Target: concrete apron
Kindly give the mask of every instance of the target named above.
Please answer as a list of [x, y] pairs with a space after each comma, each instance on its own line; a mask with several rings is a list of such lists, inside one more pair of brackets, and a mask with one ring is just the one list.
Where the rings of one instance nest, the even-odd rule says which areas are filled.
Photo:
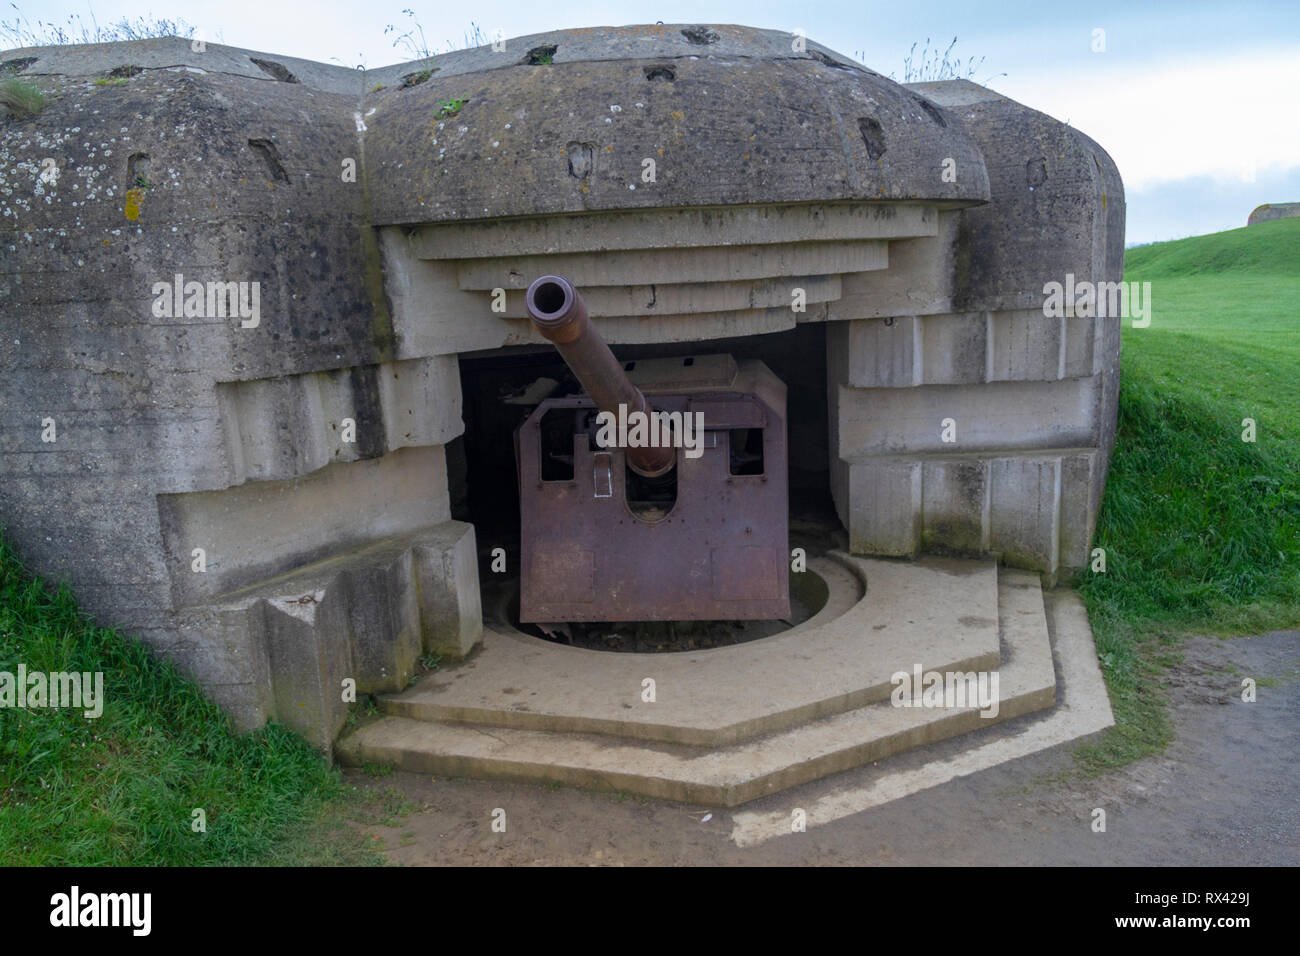
[[[732, 806], [957, 735], [969, 735], [971, 759], [945, 775], [942, 767], [818, 809], [832, 818], [960, 775], [1103, 729], [1114, 723], [1085, 613], [1073, 592], [1042, 592], [1039, 575], [980, 560], [881, 561], [834, 552], [809, 564], [827, 582], [831, 597], [822, 611], [796, 628], [759, 641], [707, 650], [652, 655], [595, 651], [549, 643], [506, 627], [485, 627], [482, 648], [460, 663], [434, 673], [406, 692], [381, 697], [382, 717], [341, 739], [336, 752], [345, 765], [382, 764], [419, 773], [553, 783], [717, 806]], [[1020, 734], [1017, 746], [986, 746], [982, 730], [1031, 713], [1042, 731]], [[740, 842], [760, 841], [781, 831], [771, 820], [745, 821]], [[1056, 708], [1068, 692], [1069, 708]]]

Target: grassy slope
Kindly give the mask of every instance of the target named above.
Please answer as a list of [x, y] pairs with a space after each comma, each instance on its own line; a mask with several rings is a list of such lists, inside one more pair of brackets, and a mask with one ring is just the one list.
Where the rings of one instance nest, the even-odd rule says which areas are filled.
[[[55, 591], [25, 573], [4, 541], [0, 539], [0, 671], [15, 673], [20, 660], [30, 671], [102, 671], [106, 703], [101, 718], [89, 720], [78, 710], [0, 708], [0, 865], [177, 865], [378, 861], [346, 821], [391, 812], [384, 795], [355, 800], [334, 769], [291, 732], [274, 725], [252, 735], [235, 735], [218, 709], [204, 699], [197, 686], [154, 657], [143, 644], [87, 622], [66, 590]], [[195, 807], [206, 812], [206, 833], [191, 829]]]
[[[1082, 575], [1080, 583], [1090, 610], [1117, 717], [1117, 727], [1098, 744], [1080, 749], [1085, 767], [1100, 770], [1162, 748], [1170, 735], [1161, 689], [1161, 668], [1177, 657], [1177, 635], [1193, 632], [1226, 634], [1300, 625], [1300, 219], [1283, 221], [1129, 250], [1125, 279], [1151, 282], [1154, 308], [1149, 329], [1125, 328], [1119, 430], [1096, 541], [1108, 551], [1107, 573]], [[1257, 421], [1257, 442], [1242, 442], [1242, 419]]]

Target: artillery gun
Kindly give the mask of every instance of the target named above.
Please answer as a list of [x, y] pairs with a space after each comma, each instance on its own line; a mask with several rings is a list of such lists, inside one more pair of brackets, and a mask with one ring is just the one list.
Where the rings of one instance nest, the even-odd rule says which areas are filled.
[[515, 436], [521, 515], [521, 623], [785, 619], [789, 614], [786, 386], [763, 362], [713, 354], [620, 362], [596, 331], [579, 292], [564, 278], [548, 274], [533, 281], [526, 293], [527, 310], [534, 327], [555, 346], [584, 390], [582, 394], [547, 398], [523, 421]]

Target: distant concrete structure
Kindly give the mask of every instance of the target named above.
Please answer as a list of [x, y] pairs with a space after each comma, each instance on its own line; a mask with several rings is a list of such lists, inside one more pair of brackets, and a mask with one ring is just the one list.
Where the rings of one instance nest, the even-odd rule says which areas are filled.
[[1264, 204], [1257, 207], [1249, 216], [1247, 225], [1255, 225], [1259, 223], [1279, 219], [1296, 217], [1300, 216], [1300, 202], [1292, 202], [1293, 203]]
[[[1080, 310], [1045, 318], [1045, 284], [1120, 281], [1124, 246], [1124, 189], [1110, 156], [1077, 130], [966, 80], [902, 86], [818, 44], [747, 27], [664, 25], [553, 32], [366, 72], [177, 38], [7, 51], [0, 70], [36, 82], [48, 100], [39, 115], [0, 124], [0, 262], [0, 524], [34, 572], [68, 582], [94, 617], [143, 638], [194, 676], [242, 729], [279, 719], [328, 751], [346, 719], [345, 680], [361, 694], [403, 690], [424, 653], [463, 658], [482, 635], [479, 577], [498, 541], [461, 505], [483, 478], [466, 464], [468, 406], [546, 344], [525, 318], [523, 291], [537, 274], [564, 274], [583, 290], [601, 334], [612, 346], [679, 356], [723, 339], [787, 357], [792, 461], [825, 481], [855, 554], [910, 556], [929, 550], [995, 557], [1053, 580], [1086, 565], [1115, 433], [1121, 319]], [[471, 453], [509, 468], [508, 438], [494, 434]]]

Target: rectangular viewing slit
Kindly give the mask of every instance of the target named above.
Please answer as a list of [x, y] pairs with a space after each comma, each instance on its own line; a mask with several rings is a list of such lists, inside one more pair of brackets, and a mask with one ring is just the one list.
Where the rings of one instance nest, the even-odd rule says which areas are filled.
[[570, 482], [574, 480], [574, 458], [575, 410], [562, 408], [549, 410], [540, 421], [541, 478], [545, 482]]
[[744, 476], [764, 475], [763, 428], [741, 428], [729, 430], [729, 471], [731, 475]]

